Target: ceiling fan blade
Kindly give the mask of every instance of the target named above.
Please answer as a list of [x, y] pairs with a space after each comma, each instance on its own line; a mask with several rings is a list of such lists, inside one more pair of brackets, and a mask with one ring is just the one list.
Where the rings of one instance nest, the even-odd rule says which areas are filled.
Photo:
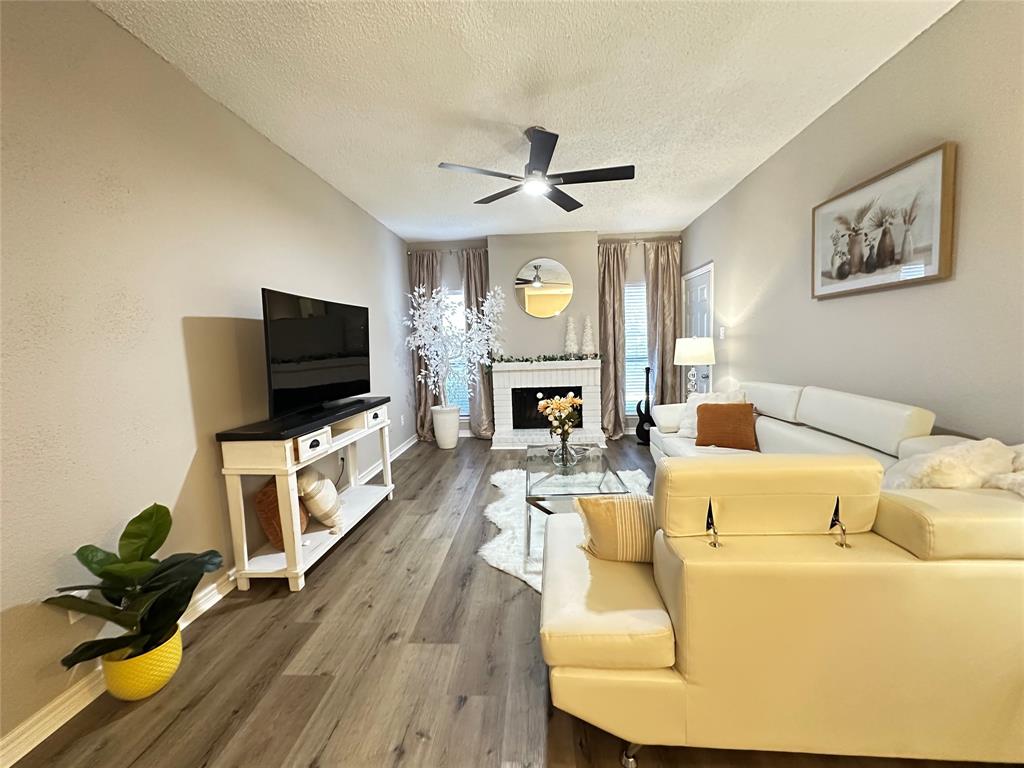
[[521, 185], [516, 185], [514, 186], [475, 201], [475, 204], [488, 204], [495, 201], [510, 195], [521, 189]]
[[537, 172], [546, 175], [558, 140], [558, 135], [533, 126], [533, 128], [528, 129], [527, 134], [530, 144], [530, 157], [526, 169], [527, 173]]
[[570, 212], [583, 206], [581, 203], [566, 193], [556, 187], [552, 187], [543, 193], [547, 198], [559, 206], [565, 211]]
[[629, 165], [554, 174], [549, 175], [549, 183], [556, 185], [563, 185], [624, 180], [630, 180], [635, 178], [635, 166]]
[[505, 179], [515, 181], [522, 181], [523, 177], [505, 173], [456, 164], [441, 162], [438, 167], [442, 169], [461, 171]]

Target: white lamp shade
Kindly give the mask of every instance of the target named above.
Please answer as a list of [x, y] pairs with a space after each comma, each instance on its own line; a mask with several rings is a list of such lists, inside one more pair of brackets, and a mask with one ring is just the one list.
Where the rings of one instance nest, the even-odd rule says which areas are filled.
[[677, 339], [675, 344], [674, 361], [675, 365], [715, 365], [715, 357], [713, 339], [709, 337], [688, 337]]

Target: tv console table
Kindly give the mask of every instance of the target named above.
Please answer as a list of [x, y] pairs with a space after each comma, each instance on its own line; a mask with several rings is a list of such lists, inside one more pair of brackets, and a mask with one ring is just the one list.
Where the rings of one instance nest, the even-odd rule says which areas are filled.
[[[305, 586], [304, 574], [384, 499], [393, 497], [389, 441], [388, 396], [350, 401], [314, 414], [297, 414], [261, 422], [218, 433], [215, 438], [221, 443], [238, 590], [247, 591], [251, 578], [288, 578], [290, 591], [299, 591]], [[340, 528], [335, 533], [311, 519], [305, 533], [301, 532], [296, 473], [305, 467], [338, 451], [344, 451], [344, 478], [338, 493], [342, 499]], [[268, 543], [250, 554], [246, 532], [245, 510], [241, 477], [248, 475], [275, 476], [284, 551], [278, 550]], [[378, 433], [383, 471], [383, 484], [362, 484], [359, 480], [356, 441]]]

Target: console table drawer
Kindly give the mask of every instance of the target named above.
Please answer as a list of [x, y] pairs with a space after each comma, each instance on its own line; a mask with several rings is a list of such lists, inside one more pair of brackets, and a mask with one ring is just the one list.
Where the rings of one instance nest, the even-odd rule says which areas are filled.
[[326, 427], [317, 431], [295, 439], [295, 449], [298, 463], [325, 453], [331, 448], [332, 442], [331, 427]]
[[372, 428], [382, 423], [387, 421], [387, 409], [386, 405], [365, 413], [366, 425], [367, 428]]

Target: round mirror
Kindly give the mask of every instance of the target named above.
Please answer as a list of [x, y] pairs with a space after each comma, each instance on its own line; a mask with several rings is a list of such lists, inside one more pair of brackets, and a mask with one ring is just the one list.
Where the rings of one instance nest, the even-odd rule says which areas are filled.
[[570, 302], [573, 292], [573, 285], [570, 273], [559, 261], [546, 258], [539, 258], [529, 262], [520, 269], [515, 279], [515, 295], [520, 307], [529, 315], [539, 318], [549, 318], [559, 315]]

